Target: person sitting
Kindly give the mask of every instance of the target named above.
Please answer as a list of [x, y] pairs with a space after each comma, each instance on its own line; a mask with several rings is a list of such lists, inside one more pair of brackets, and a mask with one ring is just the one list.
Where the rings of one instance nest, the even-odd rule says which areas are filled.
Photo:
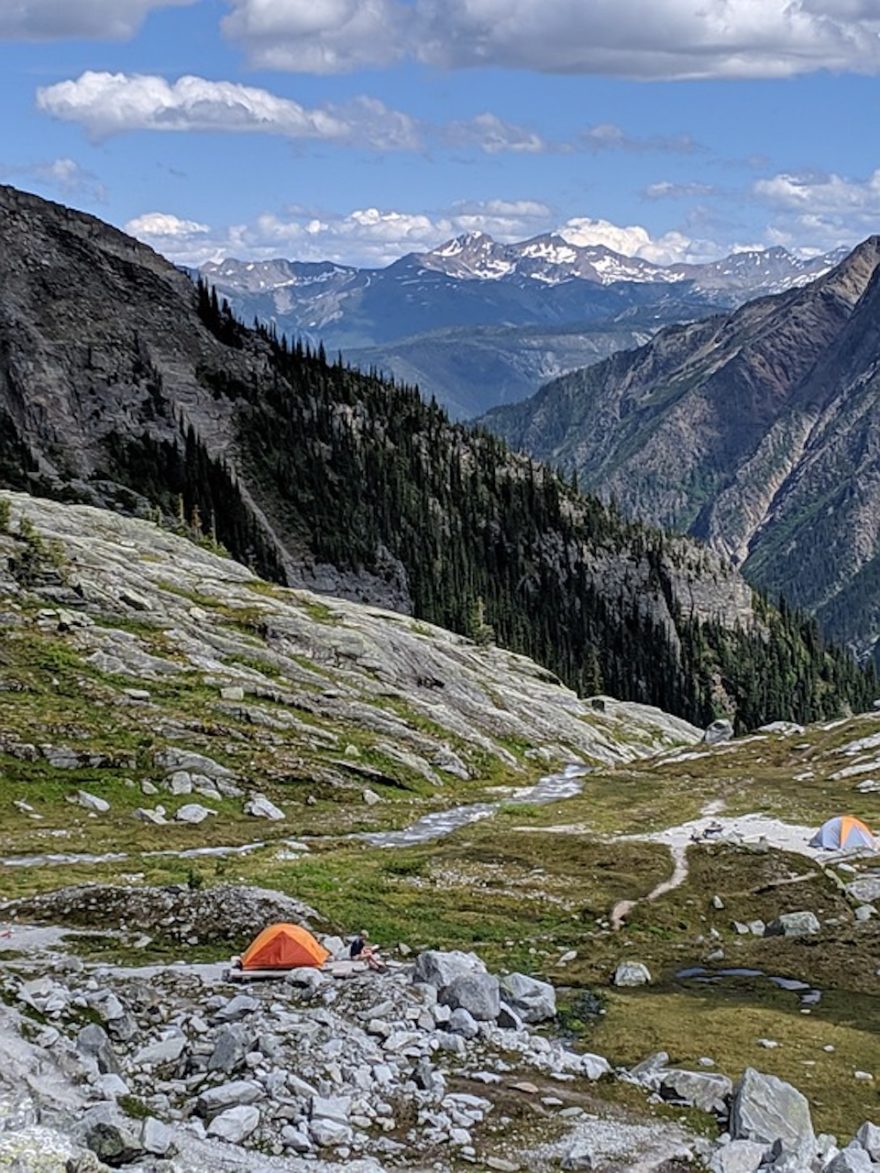
[[359, 934], [352, 940], [349, 951], [351, 959], [363, 961], [372, 969], [381, 970], [385, 968], [377, 955], [377, 950], [369, 941], [369, 933], [365, 930], [361, 930]]

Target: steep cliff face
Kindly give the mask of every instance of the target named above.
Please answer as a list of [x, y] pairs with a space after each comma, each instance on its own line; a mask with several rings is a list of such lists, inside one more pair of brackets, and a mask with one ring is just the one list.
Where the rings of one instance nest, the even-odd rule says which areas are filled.
[[735, 313], [663, 332], [649, 345], [548, 385], [528, 403], [490, 413], [483, 422], [514, 445], [578, 473], [581, 485], [618, 501], [628, 513], [704, 538], [716, 551], [742, 565], [749, 580], [815, 611], [836, 635], [870, 646], [876, 639], [877, 599], [872, 590], [880, 533], [877, 391], [880, 237], [867, 240], [833, 271], [804, 289], [750, 303]]
[[[811, 649], [809, 639], [765, 608], [757, 619], [750, 589], [724, 559], [690, 542], [630, 523], [485, 433], [452, 424], [438, 407], [424, 404], [415, 391], [369, 378], [263, 332], [246, 331], [207, 288], [100, 222], [8, 189], [0, 189], [0, 244], [6, 262], [0, 287], [0, 482], [12, 487], [165, 519], [203, 539], [216, 538], [238, 558], [278, 581], [408, 612], [455, 631], [486, 635], [545, 664], [582, 692], [610, 691], [630, 700], [658, 703], [697, 722], [710, 719], [719, 700], [748, 725], [769, 716], [809, 717], [867, 699], [845, 661]], [[808, 697], [787, 698], [786, 675], [810, 658], [833, 679]]]

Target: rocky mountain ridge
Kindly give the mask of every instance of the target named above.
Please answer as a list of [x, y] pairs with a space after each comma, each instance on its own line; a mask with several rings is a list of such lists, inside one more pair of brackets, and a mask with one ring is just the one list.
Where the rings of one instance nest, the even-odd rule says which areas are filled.
[[741, 566], [749, 580], [816, 612], [827, 631], [864, 649], [873, 648], [880, 632], [876, 583], [880, 540], [880, 505], [878, 501], [877, 373], [880, 351], [877, 334], [879, 238], [869, 238], [834, 270], [802, 289], [750, 303], [731, 314], [664, 331], [648, 345], [552, 383], [527, 403], [492, 413], [483, 422], [514, 445], [577, 473], [581, 484], [619, 502], [625, 510], [660, 524], [697, 535]]
[[[367, 270], [325, 262], [226, 260], [203, 267], [202, 275], [219, 289], [246, 322], [257, 318], [294, 337], [305, 337], [367, 369], [372, 367], [418, 385], [426, 397], [433, 395], [459, 417], [471, 417], [495, 405], [527, 397], [547, 379], [577, 368], [587, 358], [597, 359], [644, 342], [664, 325], [704, 317], [712, 308], [799, 285], [828, 270], [839, 258], [834, 253], [804, 261], [779, 248], [739, 253], [713, 263], [664, 267], [599, 246], [575, 246], [558, 234], [548, 234], [515, 244], [503, 244], [484, 233], [467, 233], [425, 253], [408, 254], [384, 269]], [[532, 341], [523, 348], [520, 330], [533, 331]]]
[[[147, 249], [89, 218], [3, 188], [0, 232], [7, 261], [0, 282], [0, 484], [165, 518], [225, 547], [275, 580], [395, 608], [459, 632], [494, 627], [498, 641], [543, 661], [583, 692], [607, 691], [667, 707], [705, 724], [719, 707], [736, 708], [740, 724], [837, 712], [846, 702], [864, 708], [869, 687], [844, 660], [808, 648], [801, 632], [785, 637], [760, 699], [744, 666], [767, 656], [767, 635], [785, 621], [762, 605], [757, 617], [750, 590], [725, 564], [696, 544], [632, 526], [485, 434], [452, 425], [436, 406], [424, 405], [414, 392], [362, 376], [270, 335], [246, 331], [213, 295]], [[822, 686], [809, 698], [785, 700], [780, 667], [790, 656], [814, 658]]]

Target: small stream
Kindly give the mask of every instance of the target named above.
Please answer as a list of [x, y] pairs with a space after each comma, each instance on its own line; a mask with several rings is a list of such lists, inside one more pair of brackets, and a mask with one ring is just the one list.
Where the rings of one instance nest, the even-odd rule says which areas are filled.
[[397, 831], [359, 833], [354, 837], [381, 848], [411, 846], [443, 837], [462, 827], [494, 815], [502, 805], [538, 804], [543, 805], [579, 795], [583, 787], [582, 779], [588, 771], [586, 767], [579, 765], [569, 765], [562, 773], [546, 776], [533, 786], [517, 789], [497, 801], [464, 805], [426, 815], [408, 827]]
[[[497, 801], [459, 806], [427, 815], [402, 830], [383, 832], [364, 832], [350, 836], [379, 847], [409, 846], [443, 837], [468, 824], [492, 816], [504, 804], [546, 804], [575, 796], [582, 791], [582, 779], [588, 771], [587, 767], [574, 763], [560, 773], [546, 776], [533, 786], [517, 789]], [[98, 864], [124, 861], [132, 857], [131, 853], [112, 852], [103, 854], [79, 853], [48, 853], [0, 858], [0, 866], [13, 868], [50, 867], [79, 864]], [[137, 858], [171, 857], [180, 859], [245, 855], [269, 846], [266, 840], [239, 845], [199, 847], [181, 850], [168, 850], [134, 853]], [[303, 839], [272, 840], [271, 846], [295, 848]]]

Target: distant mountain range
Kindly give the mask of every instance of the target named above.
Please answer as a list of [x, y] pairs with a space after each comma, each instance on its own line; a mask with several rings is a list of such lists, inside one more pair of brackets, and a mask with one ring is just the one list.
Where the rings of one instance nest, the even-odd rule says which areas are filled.
[[804, 261], [780, 248], [739, 253], [709, 264], [664, 267], [599, 246], [575, 246], [556, 233], [504, 245], [483, 233], [470, 233], [428, 252], [408, 254], [384, 269], [361, 269], [329, 263], [307, 263], [281, 259], [251, 262], [229, 260], [204, 266], [202, 272], [243, 319], [274, 323], [280, 332], [318, 342], [364, 369], [373, 368], [420, 386], [425, 397], [433, 395], [457, 416], [468, 417], [530, 395], [548, 379], [644, 342], [665, 325], [704, 317], [714, 309], [805, 284], [835, 265], [844, 254], [830, 254]]
[[880, 237], [871, 237], [831, 271], [801, 289], [747, 303], [734, 312], [663, 330], [648, 344], [552, 382], [527, 402], [490, 412], [482, 422], [513, 445], [578, 475], [580, 484], [644, 520], [695, 535], [738, 564], [749, 581], [814, 611], [827, 632], [864, 650], [880, 648]]

